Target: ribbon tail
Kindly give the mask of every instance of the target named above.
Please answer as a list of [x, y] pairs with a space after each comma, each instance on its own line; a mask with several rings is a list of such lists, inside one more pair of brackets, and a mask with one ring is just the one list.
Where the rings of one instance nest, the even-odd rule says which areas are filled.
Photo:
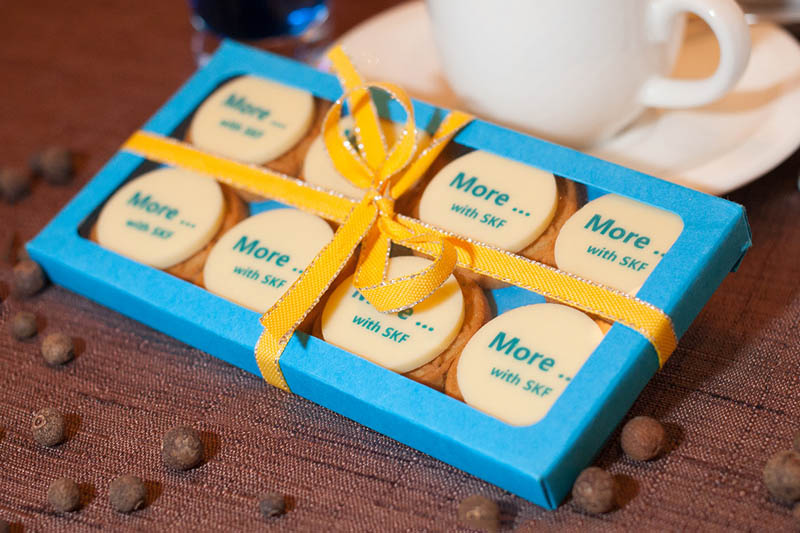
[[336, 232], [332, 240], [317, 256], [273, 307], [268, 310], [260, 319], [264, 329], [256, 346], [255, 355], [258, 366], [265, 380], [276, 387], [290, 391], [279, 365], [279, 359], [293, 333], [326, 291], [352, 255], [355, 249], [373, 225], [377, 216], [377, 208], [366, 198], [353, 209], [344, 223]]

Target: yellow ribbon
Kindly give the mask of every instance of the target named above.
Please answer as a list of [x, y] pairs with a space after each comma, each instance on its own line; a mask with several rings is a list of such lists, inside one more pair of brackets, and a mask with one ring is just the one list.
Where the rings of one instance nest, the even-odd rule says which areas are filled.
[[[366, 193], [360, 201], [351, 200], [265, 168], [234, 162], [199, 150], [184, 143], [141, 131], [133, 135], [122, 148], [152, 160], [202, 173], [234, 187], [280, 201], [340, 223], [334, 237], [272, 308], [260, 318], [264, 329], [254, 352], [263, 377], [274, 386], [289, 390], [278, 363], [290, 337], [361, 244], [353, 285], [380, 311], [393, 312], [412, 307], [434, 292], [450, 275], [457, 264], [478, 272], [541, 294], [552, 299], [635, 329], [653, 344], [661, 366], [678, 344], [669, 315], [656, 307], [637, 298], [491, 246], [457, 236], [394, 212], [394, 200], [414, 185], [453, 136], [473, 117], [455, 110], [446, 117], [425, 149], [418, 151], [412, 104], [400, 87], [382, 83], [365, 84], [341, 49], [335, 47], [329, 54], [344, 89], [344, 96], [334, 103], [323, 122], [323, 140], [338, 171]], [[373, 87], [385, 91], [403, 107], [406, 116], [404, 132], [393, 147], [386, 147], [370, 91]], [[392, 241], [429, 255], [434, 261], [421, 272], [395, 279], [387, 279], [388, 258]], [[355, 121], [358, 151], [340, 131], [338, 125], [345, 101]]]

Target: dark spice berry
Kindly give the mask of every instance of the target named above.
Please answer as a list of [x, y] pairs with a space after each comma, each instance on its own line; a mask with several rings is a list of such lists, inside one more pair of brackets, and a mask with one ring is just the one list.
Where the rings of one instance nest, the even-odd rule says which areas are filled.
[[22, 260], [14, 266], [12, 284], [14, 293], [19, 296], [26, 297], [31, 296], [43, 288], [45, 284], [46, 280], [44, 273], [40, 266], [35, 262], [31, 260]]
[[162, 442], [162, 458], [165, 464], [170, 467], [177, 470], [187, 470], [197, 466], [203, 461], [203, 445], [198, 432], [192, 428], [188, 427], [177, 427], [168, 431], [165, 435]]
[[772, 455], [765, 465], [763, 473], [763, 479], [766, 486], [772, 496], [781, 501], [789, 503], [800, 500], [800, 453], [793, 450], [783, 450]]
[[0, 168], [0, 194], [7, 202], [12, 203], [20, 199], [28, 193], [30, 189], [30, 177], [27, 173], [20, 169], [14, 168]]
[[261, 513], [265, 518], [269, 518], [285, 514], [286, 510], [286, 500], [284, 495], [279, 493], [267, 493], [262, 496], [259, 502], [259, 509]]
[[48, 364], [53, 366], [65, 364], [74, 358], [74, 344], [71, 337], [62, 333], [51, 333], [44, 338], [41, 345], [41, 353], [43, 357]]
[[796, 504], [793, 509], [793, 517], [795, 522], [797, 526], [800, 526], [800, 503]]
[[460, 502], [458, 509], [458, 519], [464, 525], [471, 528], [480, 529], [494, 532], [498, 530], [499, 526], [499, 508], [496, 502], [484, 496], [475, 494], [469, 496]]
[[129, 513], [140, 509], [145, 505], [146, 499], [146, 487], [144, 483], [140, 478], [129, 475], [124, 475], [118, 477], [112, 481], [109, 487], [109, 499], [111, 507], [116, 511], [122, 513]]
[[13, 337], [18, 340], [22, 340], [30, 338], [37, 334], [38, 329], [36, 321], [36, 317], [33, 313], [26, 311], [22, 311], [15, 314], [12, 319], [10, 325], [10, 332]]
[[24, 246], [20, 246], [17, 251], [16, 258], [16, 263], [27, 260], [31, 259], [29, 254]]
[[58, 185], [62, 185], [67, 183], [72, 179], [74, 172], [74, 158], [72, 152], [64, 147], [56, 146], [52, 146], [46, 148], [32, 157], [30, 162], [33, 173], [42, 177], [43, 180], [51, 184]]
[[662, 424], [653, 418], [646, 416], [638, 416], [626, 422], [621, 433], [621, 445], [624, 452], [632, 459], [639, 461], [645, 461], [653, 459], [665, 451], [668, 441], [667, 434]]
[[5, 520], [1, 519], [0, 520], [0, 533], [9, 533], [10, 531], [10, 523]]
[[572, 491], [572, 495], [574, 500], [577, 505], [586, 511], [592, 513], [605, 513], [610, 511], [616, 506], [616, 483], [612, 475], [599, 467], [589, 467], [581, 472], [574, 484]]
[[64, 417], [61, 412], [54, 408], [50, 407], [45, 407], [34, 414], [32, 425], [32, 430], [33, 438], [40, 444], [44, 446], [54, 446], [64, 441], [66, 437], [66, 422]]
[[66, 478], [60, 478], [52, 482], [48, 491], [48, 501], [53, 509], [58, 512], [69, 512], [77, 510], [80, 507], [81, 495], [79, 487], [73, 480]]

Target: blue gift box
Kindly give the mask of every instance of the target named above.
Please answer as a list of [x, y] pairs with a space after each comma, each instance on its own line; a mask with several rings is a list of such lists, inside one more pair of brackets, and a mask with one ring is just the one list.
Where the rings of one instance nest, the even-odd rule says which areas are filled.
[[[303, 333], [295, 333], [279, 363], [291, 391], [547, 508], [555, 508], [569, 491], [577, 474], [588, 464], [658, 368], [658, 359], [650, 342], [626, 326], [615, 324], [541, 422], [525, 427], [513, 427], [443, 394]], [[110, 195], [146, 162], [131, 153], [119, 152], [26, 248], [54, 282], [259, 376], [253, 353], [261, 328], [258, 314], [223, 299], [195, 285], [108, 251], [83, 236], [81, 230]], [[585, 184], [590, 197], [612, 192], [676, 213], [684, 220], [684, 230], [636, 296], [668, 312], [680, 337], [728, 272], [736, 267], [751, 242], [743, 207], [476, 119], [458, 134], [454, 141], [466, 146], [493, 152]], [[241, 74], [258, 75], [312, 92], [315, 96], [332, 101], [342, 94], [336, 77], [295, 62], [226, 41], [206, 67], [199, 71], [142, 127], [146, 131], [167, 136], [174, 133], [221, 82]], [[514, 287], [490, 291], [497, 312], [542, 300], [541, 296]], [[436, 124], [446, 112], [414, 101], [417, 124]], [[387, 106], [388, 119], [402, 119], [402, 110], [391, 104]], [[268, 202], [251, 206], [252, 210], [268, 209], [276, 204]]]

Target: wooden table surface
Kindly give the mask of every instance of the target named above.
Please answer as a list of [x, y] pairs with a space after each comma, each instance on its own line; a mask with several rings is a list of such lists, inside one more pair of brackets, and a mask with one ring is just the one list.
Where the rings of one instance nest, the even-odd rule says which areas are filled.
[[[260, 379], [61, 288], [52, 286], [29, 300], [9, 296], [11, 266], [20, 244], [32, 238], [87, 182], [120, 146], [193, 72], [187, 4], [177, 0], [0, 3], [0, 165], [25, 165], [30, 154], [46, 144], [65, 144], [81, 154], [76, 180], [61, 188], [36, 181], [31, 194], [14, 205], [0, 203], [0, 288], [3, 332], [0, 336], [0, 518], [13, 522], [18, 530], [256, 530], [269, 528], [305, 531], [457, 530], [456, 507], [463, 497], [476, 492], [498, 500], [507, 530], [791, 530], [791, 509], [769, 499], [760, 479], [764, 462], [773, 451], [790, 447], [793, 434], [800, 428], [800, 333], [800, 223], [800, 196], [796, 184], [800, 155], [796, 154], [762, 179], [728, 196], [748, 209], [755, 244], [737, 273], [729, 276], [689, 330], [665, 368], [649, 384], [630, 413], [653, 415], [666, 423], [675, 446], [667, 456], [647, 464], [634, 463], [623, 456], [614, 434], [596, 461], [615, 474], [623, 487], [623, 508], [603, 516], [585, 515], [568, 502], [549, 512], [298, 397], [270, 388]], [[159, 458], [159, 443], [164, 431], [177, 424], [190, 424], [201, 430], [210, 460], [197, 470], [181, 474], [165, 471]], [[46, 405], [58, 406], [68, 414], [70, 440], [55, 449], [41, 449], [29, 436], [30, 413]], [[126, 472], [148, 481], [149, 507], [128, 517], [113, 513], [107, 501], [109, 481]], [[82, 484], [86, 501], [82, 510], [64, 516], [51, 512], [46, 503], [47, 486], [57, 476], [70, 476]], [[78, 357], [62, 369], [47, 368], [37, 353], [42, 334], [61, 330], [77, 338]], [[334, 36], [396, 2], [333, 1]], [[36, 311], [42, 331], [38, 338], [23, 343], [9, 338], [4, 323], [22, 309]], [[285, 517], [267, 522], [258, 515], [257, 495], [271, 489], [291, 496], [292, 509]]]

